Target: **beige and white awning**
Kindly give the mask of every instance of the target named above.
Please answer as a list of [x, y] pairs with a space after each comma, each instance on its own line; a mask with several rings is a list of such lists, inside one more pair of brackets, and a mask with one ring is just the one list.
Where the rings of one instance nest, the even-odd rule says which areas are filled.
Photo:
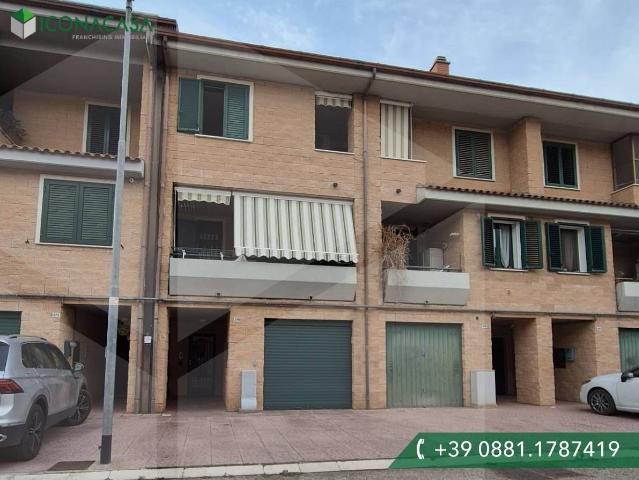
[[236, 255], [289, 259], [346, 262], [357, 262], [357, 257], [353, 216], [353, 206], [351, 202], [234, 192], [234, 239]]
[[201, 188], [178, 186], [176, 186], [175, 189], [178, 201], [194, 201], [230, 205], [231, 197], [231, 193], [230, 191]]
[[351, 108], [352, 104], [352, 95], [337, 94], [333, 94], [325, 92], [316, 92], [316, 105], [325, 106], [347, 108]]

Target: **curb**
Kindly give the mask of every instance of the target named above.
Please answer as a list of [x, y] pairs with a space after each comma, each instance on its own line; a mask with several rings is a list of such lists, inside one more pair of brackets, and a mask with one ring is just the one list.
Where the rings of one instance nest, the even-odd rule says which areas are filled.
[[33, 480], [37, 479], [48, 480], [104, 480], [177, 479], [212, 478], [257, 475], [275, 475], [289, 473], [315, 473], [374, 470], [384, 470], [389, 468], [394, 459], [373, 459], [368, 460], [309, 462], [278, 464], [231, 465], [227, 466], [196, 467], [158, 468], [130, 470], [113, 470], [70, 472], [60, 472], [0, 475], [0, 480]]

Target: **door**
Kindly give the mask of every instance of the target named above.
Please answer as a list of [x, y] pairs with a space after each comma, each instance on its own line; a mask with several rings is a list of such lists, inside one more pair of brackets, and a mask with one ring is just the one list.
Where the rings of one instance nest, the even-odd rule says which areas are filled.
[[506, 364], [505, 341], [504, 337], [492, 337], [492, 365], [495, 372], [495, 389], [497, 395], [507, 395], [506, 370]]
[[189, 396], [196, 397], [212, 397], [214, 394], [215, 378], [215, 335], [191, 335], [189, 338], [188, 361], [188, 390]]
[[38, 378], [49, 394], [48, 403], [48, 414], [51, 415], [59, 413], [68, 408], [68, 397], [65, 383], [58, 374], [54, 359], [49, 350], [47, 345], [41, 342], [31, 342], [22, 344], [23, 365], [27, 368], [34, 368]]
[[621, 370], [622, 372], [639, 367], [639, 329], [619, 329], [619, 336], [620, 358]]
[[293, 409], [352, 408], [352, 348], [351, 339], [352, 333], [351, 322], [343, 321], [319, 321], [267, 320], [265, 324], [264, 365], [264, 409]]
[[43, 344], [41, 346], [47, 350], [53, 359], [56, 371], [56, 381], [61, 382], [61, 393], [60, 391], [61, 401], [64, 405], [63, 409], [69, 409], [76, 406], [80, 387], [78, 379], [76, 379], [68, 362], [60, 350], [56, 346], [49, 344]]
[[445, 324], [388, 323], [386, 332], [387, 386], [387, 402], [389, 407], [461, 406], [463, 402], [462, 391], [462, 381], [461, 326]]

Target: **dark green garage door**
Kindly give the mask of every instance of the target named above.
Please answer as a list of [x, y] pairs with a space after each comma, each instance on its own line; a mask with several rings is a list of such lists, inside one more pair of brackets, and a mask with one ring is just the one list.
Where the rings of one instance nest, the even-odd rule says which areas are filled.
[[265, 324], [264, 409], [299, 409], [352, 408], [352, 362], [351, 323], [338, 321], [311, 321], [267, 320]]
[[388, 323], [386, 332], [387, 346], [386, 354], [387, 362], [387, 398], [389, 407], [461, 406], [463, 402], [462, 395], [462, 372], [461, 329], [460, 325], [404, 323]]
[[639, 329], [620, 329], [619, 332], [620, 356], [621, 368], [623, 372], [639, 366]]
[[21, 319], [21, 312], [0, 312], [0, 335], [11, 335], [20, 333]]

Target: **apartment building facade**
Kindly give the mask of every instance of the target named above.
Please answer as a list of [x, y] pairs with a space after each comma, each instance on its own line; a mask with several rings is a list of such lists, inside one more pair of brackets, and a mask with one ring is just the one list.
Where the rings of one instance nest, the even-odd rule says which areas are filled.
[[[639, 136], [639, 106], [456, 77], [445, 59], [438, 58], [427, 72], [181, 34], [169, 20], [157, 19], [158, 28], [143, 42], [154, 54], [139, 56], [138, 94], [132, 97], [129, 145], [131, 182], [125, 188], [123, 300], [129, 320], [121, 339], [128, 347], [125, 390], [128, 411], [159, 411], [180, 406], [237, 409], [370, 408], [473, 405], [473, 384], [493, 370], [495, 392], [529, 404], [552, 405], [558, 400], [576, 401], [580, 384], [592, 376], [632, 367], [639, 362]], [[47, 240], [48, 216], [43, 210], [52, 188], [70, 189], [67, 177], [27, 169], [14, 158], [22, 154], [39, 155], [42, 148], [76, 151], [89, 167], [73, 187], [78, 197], [95, 199], [96, 162], [107, 158], [88, 152], [90, 119], [109, 116], [88, 100], [41, 92], [24, 82], [12, 90], [13, 112], [31, 134], [25, 143], [6, 141], [5, 205], [19, 203], [20, 209], [4, 213], [13, 233], [5, 261], [12, 266], [2, 305], [4, 318], [22, 318], [21, 332], [54, 337], [60, 345], [81, 335], [82, 318], [98, 311], [107, 291], [109, 250]], [[28, 258], [33, 271], [15, 268], [15, 258]], [[98, 131], [108, 140], [103, 120]], [[52, 233], [60, 228], [53, 213]], [[108, 219], [108, 197], [101, 209]]]

